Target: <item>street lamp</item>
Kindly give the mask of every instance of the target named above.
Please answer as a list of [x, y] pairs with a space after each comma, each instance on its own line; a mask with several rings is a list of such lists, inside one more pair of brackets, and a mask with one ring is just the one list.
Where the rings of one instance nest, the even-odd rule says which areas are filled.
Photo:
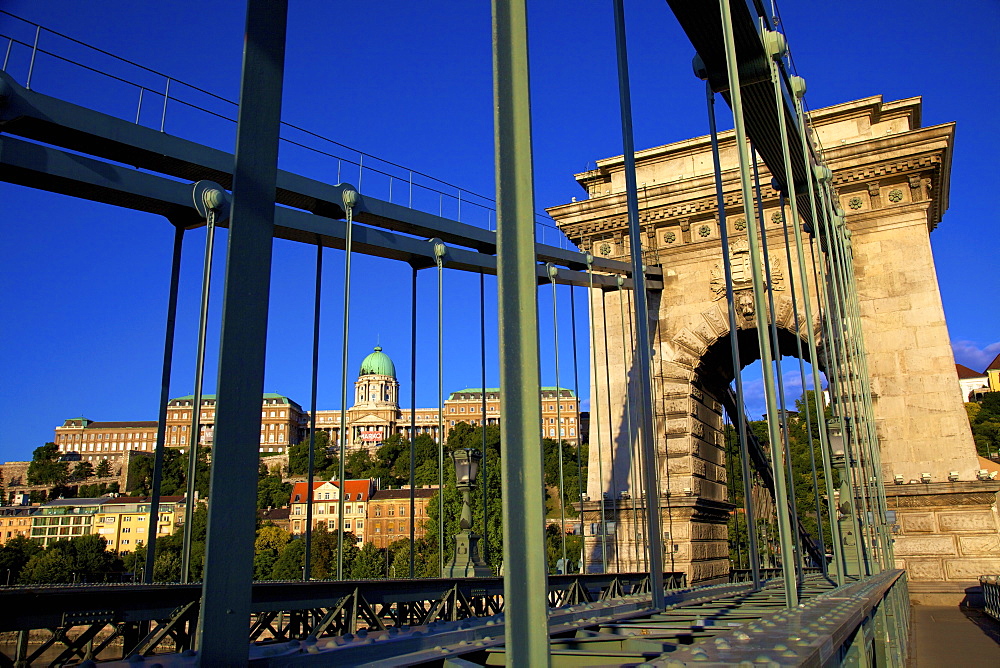
[[475, 485], [482, 455], [478, 450], [466, 448], [453, 450], [452, 455], [456, 473], [456, 485], [463, 498], [459, 532], [455, 536], [455, 550], [452, 560], [445, 569], [445, 576], [453, 578], [482, 577], [491, 577], [493, 572], [481, 557], [478, 544], [481, 537], [471, 531], [472, 521], [472, 513], [470, 503], [470, 494]]
[[860, 536], [855, 534], [853, 495], [849, 467], [853, 464], [847, 456], [845, 445], [846, 436], [843, 419], [834, 417], [827, 420], [829, 446], [832, 451], [831, 459], [833, 468], [838, 472], [840, 479], [838, 506], [840, 516], [837, 520], [840, 526], [845, 575], [860, 575], [859, 549], [858, 540]]

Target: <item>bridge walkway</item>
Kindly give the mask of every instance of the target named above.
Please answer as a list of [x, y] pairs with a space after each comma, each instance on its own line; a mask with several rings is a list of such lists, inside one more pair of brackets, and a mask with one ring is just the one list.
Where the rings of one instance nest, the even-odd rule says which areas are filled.
[[911, 657], [908, 664], [909, 668], [1000, 667], [1000, 624], [980, 610], [955, 606], [916, 606], [912, 608]]

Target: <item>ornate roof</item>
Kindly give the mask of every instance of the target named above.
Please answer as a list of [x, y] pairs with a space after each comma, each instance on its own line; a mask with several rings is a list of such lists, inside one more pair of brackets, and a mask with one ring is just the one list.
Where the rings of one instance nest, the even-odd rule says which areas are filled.
[[383, 352], [381, 346], [376, 346], [373, 353], [369, 354], [362, 362], [360, 369], [359, 376], [372, 375], [383, 375], [395, 378], [395, 368], [391, 359]]

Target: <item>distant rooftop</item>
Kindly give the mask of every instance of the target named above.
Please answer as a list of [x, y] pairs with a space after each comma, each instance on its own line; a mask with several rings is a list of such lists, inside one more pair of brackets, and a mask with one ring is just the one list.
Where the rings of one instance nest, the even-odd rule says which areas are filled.
[[956, 368], [959, 378], [962, 379], [981, 378], [986, 376], [985, 372], [981, 373], [975, 371], [961, 364], [956, 364]]
[[[467, 388], [453, 392], [449, 396], [449, 400], [457, 400], [461, 394], [479, 394], [483, 393], [484, 389], [480, 387], [474, 387], [472, 388]], [[554, 392], [558, 390], [562, 396], [575, 397], [574, 391], [567, 388], [558, 388], [554, 386], [544, 386], [540, 388], [540, 392]], [[497, 387], [495, 388], [485, 388], [486, 394], [499, 394], [501, 388]]]

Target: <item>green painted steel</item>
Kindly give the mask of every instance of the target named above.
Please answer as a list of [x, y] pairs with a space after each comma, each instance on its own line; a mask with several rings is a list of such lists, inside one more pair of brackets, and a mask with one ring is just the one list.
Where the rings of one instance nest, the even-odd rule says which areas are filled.
[[538, 400], [540, 383], [537, 316], [537, 293], [534, 230], [534, 214], [526, 0], [492, 0], [495, 152], [497, 203], [497, 255], [499, 336], [503, 447], [502, 472], [503, 487], [504, 572], [512, 575], [504, 580], [506, 615], [505, 635], [510, 665], [541, 667], [550, 665], [546, 592], [547, 570], [544, 530], [543, 462], [540, 431], [541, 407]]
[[[635, 491], [644, 490], [644, 495], [632, 494], [633, 511], [638, 497], [645, 498], [645, 533], [647, 545], [645, 560], [652, 579], [653, 608], [660, 608], [663, 603], [662, 570], [663, 566], [662, 521], [660, 506], [660, 490], [656, 473], [657, 460], [653, 420], [652, 397], [651, 348], [649, 330], [649, 317], [638, 210], [634, 144], [624, 9], [624, 0], [614, 0], [614, 17], [620, 106], [625, 172], [630, 253], [632, 266], [636, 343], [633, 361], [639, 396], [636, 402], [636, 424], [638, 428], [642, 483]], [[626, 378], [626, 388], [631, 386], [631, 378]]]
[[[790, 608], [798, 604], [797, 586], [794, 568], [794, 541], [788, 513], [788, 498], [782, 466], [781, 437], [778, 422], [778, 414], [773, 377], [770, 372], [772, 363], [772, 353], [766, 333], [768, 326], [758, 238], [754, 225], [748, 223], [747, 230], [749, 240], [755, 316], [760, 352], [767, 409], [767, 420], [775, 487], [775, 502], [784, 571], [786, 600]], [[723, 34], [726, 51], [726, 63], [734, 120], [743, 205], [747, 222], [755, 219], [750, 180], [750, 163], [744, 126], [740, 88], [739, 64], [736, 54], [729, 0], [720, 0]]]
[[198, 634], [199, 666], [244, 665], [247, 661], [246, 644], [231, 641], [244, 635], [250, 612], [253, 548], [255, 536], [257, 471], [268, 313], [276, 179], [287, 16], [287, 0], [248, 0], [234, 171], [232, 176], [233, 198], [228, 244], [218, 368], [216, 419], [211, 477], [214, 490], [227, 490], [225, 494], [214, 494], [208, 510], [208, 530]]
[[[817, 394], [815, 402], [815, 418], [819, 427], [820, 448], [825, 484], [828, 515], [830, 519], [831, 537], [835, 564], [840, 566], [836, 570], [837, 585], [844, 585], [843, 574], [844, 561], [842, 551], [842, 538], [840, 534], [834, 493], [828, 434], [826, 428], [825, 410], [820, 399], [821, 382], [819, 369], [820, 361], [813, 322], [812, 298], [807, 277], [803, 237], [797, 219], [793, 218], [795, 222], [793, 227], [800, 283], [803, 287], [804, 304], [807, 326], [807, 343], [810, 356], [813, 385]], [[802, 97], [806, 92], [805, 81], [800, 79], [801, 84], [796, 84], [793, 77], [792, 84], [797, 119], [800, 129], [807, 127], [802, 105]], [[806, 181], [810, 207], [811, 220], [814, 226], [818, 223], [813, 169], [808, 169]], [[800, 131], [801, 145], [804, 164], [811, 167], [810, 153], [805, 133]], [[815, 281], [817, 296], [822, 292], [822, 287]]]
[[[158, 408], [158, 421], [151, 492], [150, 517], [158, 517], [162, 476], [166, 445], [166, 431], [173, 353], [175, 336], [177, 303], [184, 232], [183, 226], [175, 225], [166, 319], [164, 335], [163, 360], [161, 370], [161, 384]], [[143, 576], [143, 582], [150, 585], [153, 581], [156, 542], [158, 522], [150, 522], [147, 531], [147, 546]]]
[[706, 80], [706, 91], [716, 191], [716, 202], [719, 219], [729, 329], [730, 351], [735, 385], [737, 434], [740, 453], [740, 463], [743, 482], [744, 503], [749, 549], [749, 564], [755, 591], [761, 587], [760, 558], [757, 537], [757, 520], [752, 501], [749, 446], [746, 414], [743, 409], [744, 397], [739, 346], [739, 329], [736, 316], [731, 260], [728, 250], [729, 246], [719, 147], [715, 109], [715, 96], [710, 83]]

